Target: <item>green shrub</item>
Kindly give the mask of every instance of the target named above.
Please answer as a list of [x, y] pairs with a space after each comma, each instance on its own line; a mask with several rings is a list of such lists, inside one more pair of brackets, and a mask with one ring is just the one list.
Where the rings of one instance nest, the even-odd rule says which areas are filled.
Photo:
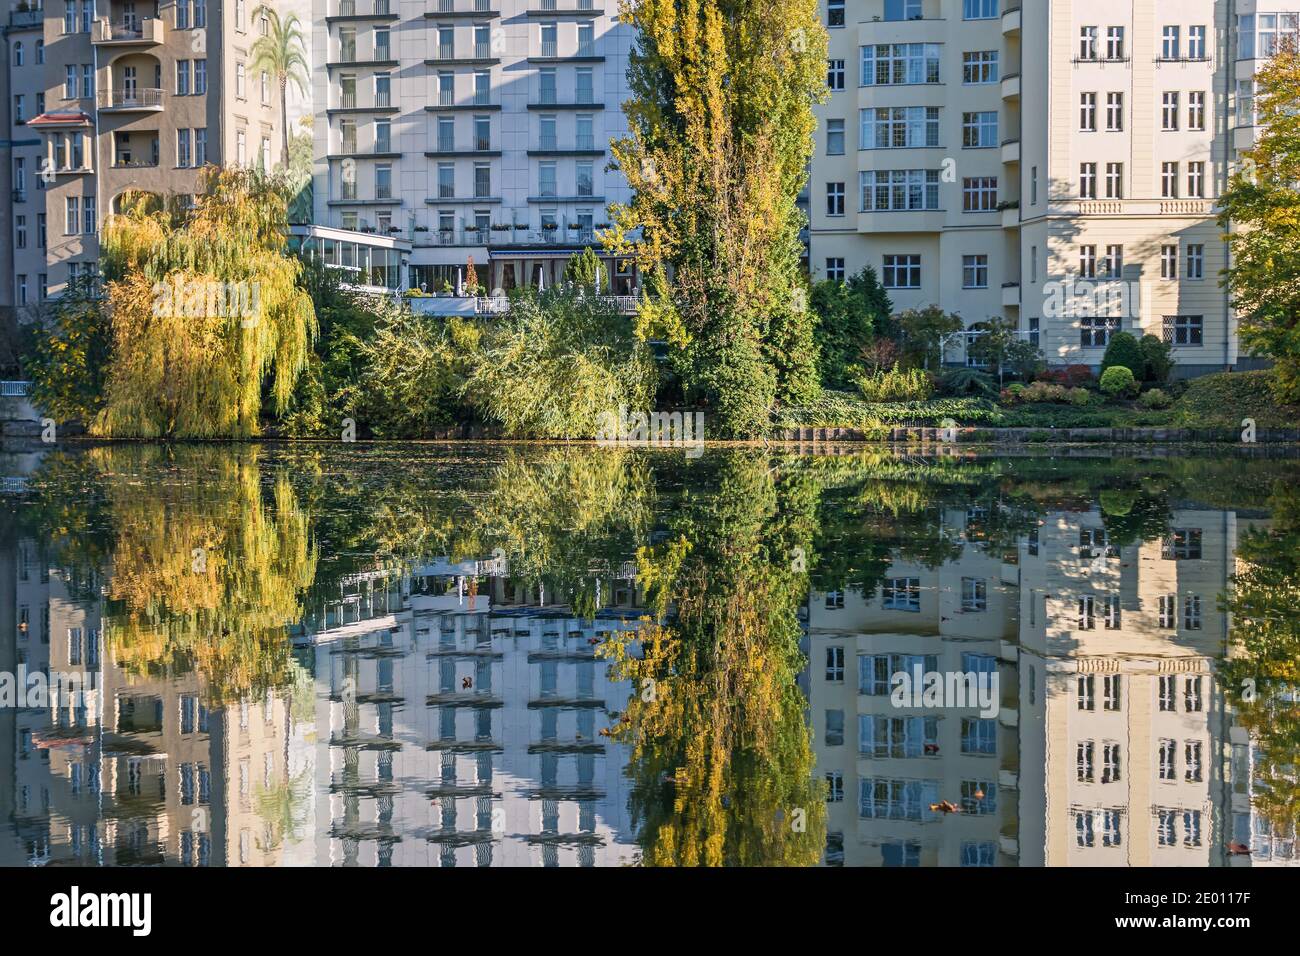
[[1088, 389], [1080, 387], [1067, 389], [1066, 398], [1069, 403], [1077, 407], [1082, 407], [1091, 403], [1092, 399], [1092, 394]]
[[1147, 334], [1142, 337], [1139, 344], [1143, 362], [1143, 377], [1146, 382], [1163, 383], [1167, 381], [1171, 373], [1174, 362], [1171, 356], [1171, 346], [1155, 335]]
[[1138, 399], [1138, 404], [1143, 408], [1155, 410], [1168, 408], [1173, 402], [1172, 398], [1166, 393], [1158, 388], [1153, 388], [1141, 394]]
[[1114, 367], [1125, 367], [1136, 376], [1144, 374], [1145, 362], [1142, 349], [1137, 339], [1130, 333], [1120, 331], [1111, 336], [1102, 360], [1101, 367], [1103, 376], [1108, 369]]
[[920, 369], [902, 370], [895, 364], [891, 369], [858, 378], [858, 388], [864, 400], [870, 402], [924, 401], [933, 394], [934, 386], [928, 374]]
[[1007, 387], [1006, 391], [1008, 391], [1013, 398], [1019, 398], [1024, 391], [1026, 387], [1023, 383], [1013, 383]]
[[997, 396], [998, 390], [993, 377], [987, 373], [972, 368], [959, 368], [946, 371], [940, 375], [937, 383], [939, 394], [952, 397], [967, 396], [981, 397], [991, 399]]
[[1067, 390], [1064, 386], [1048, 382], [1036, 381], [1025, 387], [1020, 394], [1020, 399], [1026, 403], [1037, 403], [1062, 402], [1067, 400]]
[[1100, 389], [1106, 394], [1113, 397], [1135, 394], [1139, 387], [1133, 373], [1128, 367], [1121, 365], [1114, 365], [1105, 369], [1100, 380]]

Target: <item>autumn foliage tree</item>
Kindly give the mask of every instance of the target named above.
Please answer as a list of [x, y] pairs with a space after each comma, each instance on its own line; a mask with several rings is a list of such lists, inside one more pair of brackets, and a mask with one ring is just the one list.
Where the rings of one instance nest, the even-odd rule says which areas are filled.
[[638, 32], [628, 71], [632, 97], [625, 105], [630, 135], [611, 143], [611, 151], [634, 192], [631, 204], [613, 207], [613, 225], [603, 238], [616, 251], [632, 253], [660, 292], [643, 303], [638, 318], [641, 334], [663, 336], [672, 346], [671, 357], [692, 398], [711, 405], [719, 431], [731, 437], [765, 434], [774, 402], [803, 400], [816, 386], [816, 358], [806, 292], [799, 269], [801, 215], [795, 201], [804, 184], [815, 123], [811, 106], [824, 95], [826, 39], [813, 0], [628, 0], [620, 17]]
[[1243, 154], [1242, 162], [1220, 200], [1219, 223], [1227, 230], [1230, 260], [1225, 276], [1234, 307], [1240, 312], [1239, 333], [1242, 344], [1255, 353], [1271, 357], [1276, 364], [1275, 392], [1279, 402], [1300, 402], [1300, 194], [1294, 186], [1300, 179], [1300, 55], [1293, 47], [1279, 52], [1256, 76], [1259, 138], [1254, 147]]

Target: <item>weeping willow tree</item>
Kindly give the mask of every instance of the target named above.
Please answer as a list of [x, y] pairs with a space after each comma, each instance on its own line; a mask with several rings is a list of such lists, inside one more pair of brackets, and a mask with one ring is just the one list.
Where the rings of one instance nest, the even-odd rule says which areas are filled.
[[105, 403], [92, 424], [92, 433], [109, 438], [182, 438], [245, 437], [257, 434], [264, 379], [270, 376], [270, 394], [278, 413], [286, 410], [299, 372], [306, 366], [317, 323], [309, 296], [298, 287], [299, 263], [284, 254], [287, 197], [281, 185], [250, 170], [212, 168], [206, 175], [205, 192], [187, 217], [140, 204], [109, 219], [101, 239], [113, 358], [107, 377]]
[[690, 396], [713, 407], [721, 437], [755, 437], [766, 433], [774, 401], [806, 401], [816, 390], [816, 350], [800, 267], [798, 195], [805, 184], [815, 122], [811, 106], [825, 95], [826, 36], [814, 0], [628, 0], [620, 17], [637, 31], [629, 68], [630, 99], [624, 104], [630, 135], [611, 143], [611, 152], [633, 191], [631, 204], [612, 207], [613, 227], [603, 238], [615, 252], [633, 254], [658, 291], [643, 302], [638, 318], [642, 335], [665, 338]]
[[612, 662], [612, 678], [633, 682], [628, 704], [609, 734], [630, 747], [631, 805], [644, 865], [813, 865], [819, 861], [825, 840], [825, 798], [821, 783], [814, 779], [815, 758], [804, 712], [806, 701], [794, 681], [802, 665], [797, 609], [809, 583], [797, 550], [810, 544], [817, 484], [773, 474], [766, 455], [743, 451], [726, 457], [704, 497], [683, 502], [686, 512], [673, 522], [673, 537], [638, 552], [639, 576], [655, 610], [634, 635], [609, 639], [600, 649]]
[[[100, 448], [88, 453], [100, 464], [115, 531], [107, 583], [106, 644], [119, 666], [138, 676], [173, 676], [197, 671], [214, 706], [289, 684], [294, 674], [287, 625], [301, 617], [301, 597], [314, 580], [317, 558], [306, 515], [285, 474], [276, 475], [268, 495], [263, 492], [258, 449], [188, 448], [167, 452], [154, 447]], [[144, 471], [155, 476], [148, 494], [142, 494], [135, 476]]]

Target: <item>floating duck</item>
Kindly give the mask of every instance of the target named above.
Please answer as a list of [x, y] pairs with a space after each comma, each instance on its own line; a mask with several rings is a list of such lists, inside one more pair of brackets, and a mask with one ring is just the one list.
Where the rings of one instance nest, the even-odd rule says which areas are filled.
[[1233, 841], [1227, 844], [1227, 849], [1231, 855], [1251, 855], [1251, 849], [1247, 846], [1238, 842]]
[[473, 685], [473, 678], [466, 676], [462, 681], [462, 689], [465, 690], [471, 689]]
[[962, 812], [960, 807], [949, 801], [945, 800], [940, 802], [931, 804], [929, 808], [931, 812], [940, 812], [945, 814], [952, 813], [958, 813]]

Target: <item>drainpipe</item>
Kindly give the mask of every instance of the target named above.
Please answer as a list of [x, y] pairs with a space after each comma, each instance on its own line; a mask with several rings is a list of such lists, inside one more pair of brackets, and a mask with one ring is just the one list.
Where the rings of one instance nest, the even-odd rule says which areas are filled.
[[[1232, 123], [1228, 107], [1231, 94], [1229, 83], [1235, 81], [1235, 52], [1233, 37], [1236, 26], [1237, 0], [1228, 0], [1228, 21], [1225, 27], [1223, 44], [1224, 54], [1224, 91], [1220, 122], [1224, 137], [1224, 160], [1220, 195], [1226, 190], [1230, 174], [1230, 165], [1234, 154]], [[1224, 313], [1225, 322], [1223, 336], [1223, 363], [1225, 371], [1230, 367], [1231, 339], [1233, 332], [1233, 320], [1230, 289], [1225, 285], [1223, 289]], [[1231, 263], [1230, 245], [1225, 238], [1221, 240], [1224, 252], [1224, 268], [1228, 268]]]

